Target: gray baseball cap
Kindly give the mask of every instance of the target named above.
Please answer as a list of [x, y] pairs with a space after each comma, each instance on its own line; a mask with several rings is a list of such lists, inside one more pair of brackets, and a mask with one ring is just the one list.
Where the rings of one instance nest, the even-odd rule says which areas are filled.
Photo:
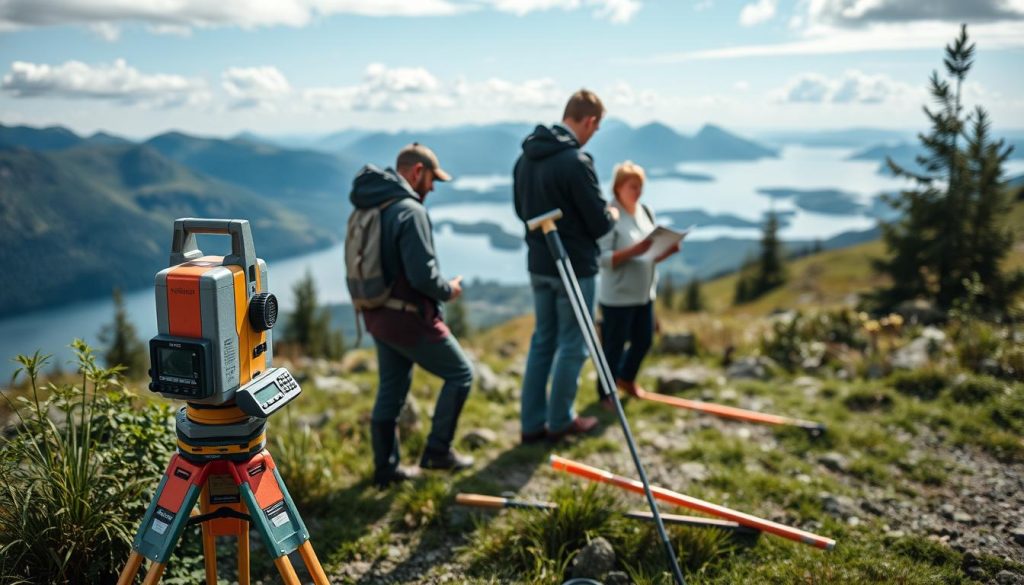
[[432, 170], [436, 181], [450, 181], [452, 176], [442, 169], [440, 165], [437, 157], [431, 149], [417, 142], [415, 142], [401, 149], [398, 155], [396, 163], [396, 167], [404, 167], [421, 163], [428, 169]]

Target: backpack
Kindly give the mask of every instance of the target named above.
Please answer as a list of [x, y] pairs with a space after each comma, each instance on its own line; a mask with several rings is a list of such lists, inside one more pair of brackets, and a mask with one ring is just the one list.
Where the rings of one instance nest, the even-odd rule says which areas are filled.
[[348, 220], [345, 244], [346, 281], [353, 306], [357, 312], [363, 310], [383, 307], [389, 298], [393, 284], [386, 283], [383, 271], [381, 236], [382, 229], [381, 222], [382, 211], [398, 199], [391, 199], [378, 206], [366, 208], [357, 208], [353, 210]]

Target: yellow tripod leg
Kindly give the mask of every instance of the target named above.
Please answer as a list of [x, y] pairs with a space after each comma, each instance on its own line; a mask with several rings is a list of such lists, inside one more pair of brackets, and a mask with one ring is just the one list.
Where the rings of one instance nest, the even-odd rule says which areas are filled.
[[159, 582], [166, 567], [166, 563], [153, 563], [150, 567], [144, 580], [143, 585], [155, 585]]
[[139, 553], [133, 550], [118, 580], [117, 585], [130, 585], [132, 584], [142, 564], [144, 557]]
[[275, 565], [280, 573], [283, 581], [285, 585], [301, 585], [296, 573], [287, 555], [284, 555], [274, 560]]
[[248, 529], [249, 525], [247, 522], [243, 522], [241, 531], [238, 536], [238, 581], [239, 585], [249, 585], [250, 581], [249, 568], [250, 570], [249, 553], [249, 533]]
[[329, 582], [310, 542], [307, 540], [298, 549], [300, 554], [309, 573], [312, 577], [315, 585], [329, 585]]

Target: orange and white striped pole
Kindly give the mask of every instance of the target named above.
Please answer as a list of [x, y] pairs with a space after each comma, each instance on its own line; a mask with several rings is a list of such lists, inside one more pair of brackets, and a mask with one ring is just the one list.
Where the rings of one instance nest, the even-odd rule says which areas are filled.
[[[826, 550], [831, 550], [835, 545], [835, 540], [728, 508], [663, 488], [651, 485], [650, 490], [656, 499], [730, 520], [742, 525]], [[552, 454], [550, 461], [553, 468], [594, 481], [610, 484], [628, 491], [643, 494], [645, 489], [641, 482], [613, 474], [608, 471], [557, 456]]]
[[803, 429], [815, 436], [825, 433], [825, 427], [822, 423], [761, 412], [713, 403], [687, 399], [646, 391], [638, 389], [637, 398], [662, 403], [681, 408], [736, 420], [774, 425], [795, 426]]

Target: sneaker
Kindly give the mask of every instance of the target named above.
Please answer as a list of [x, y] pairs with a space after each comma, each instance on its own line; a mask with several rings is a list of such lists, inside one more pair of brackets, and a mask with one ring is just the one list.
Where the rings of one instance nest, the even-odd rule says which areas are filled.
[[374, 475], [374, 484], [380, 489], [385, 489], [393, 484], [400, 483], [419, 477], [420, 473], [418, 468], [400, 466], [394, 469], [388, 469], [381, 471], [376, 471]]
[[453, 449], [449, 449], [447, 452], [439, 453], [426, 450], [421, 458], [420, 465], [421, 469], [459, 471], [471, 467], [475, 460], [472, 456], [459, 454]]
[[547, 433], [546, 429], [540, 429], [542, 430], [531, 432], [521, 432], [521, 444], [525, 445], [539, 443], [547, 438]]
[[555, 432], [550, 431], [546, 434], [549, 441], [556, 442], [564, 438], [569, 435], [579, 435], [587, 433], [598, 427], [598, 419], [595, 417], [580, 417], [578, 416], [563, 430]]

